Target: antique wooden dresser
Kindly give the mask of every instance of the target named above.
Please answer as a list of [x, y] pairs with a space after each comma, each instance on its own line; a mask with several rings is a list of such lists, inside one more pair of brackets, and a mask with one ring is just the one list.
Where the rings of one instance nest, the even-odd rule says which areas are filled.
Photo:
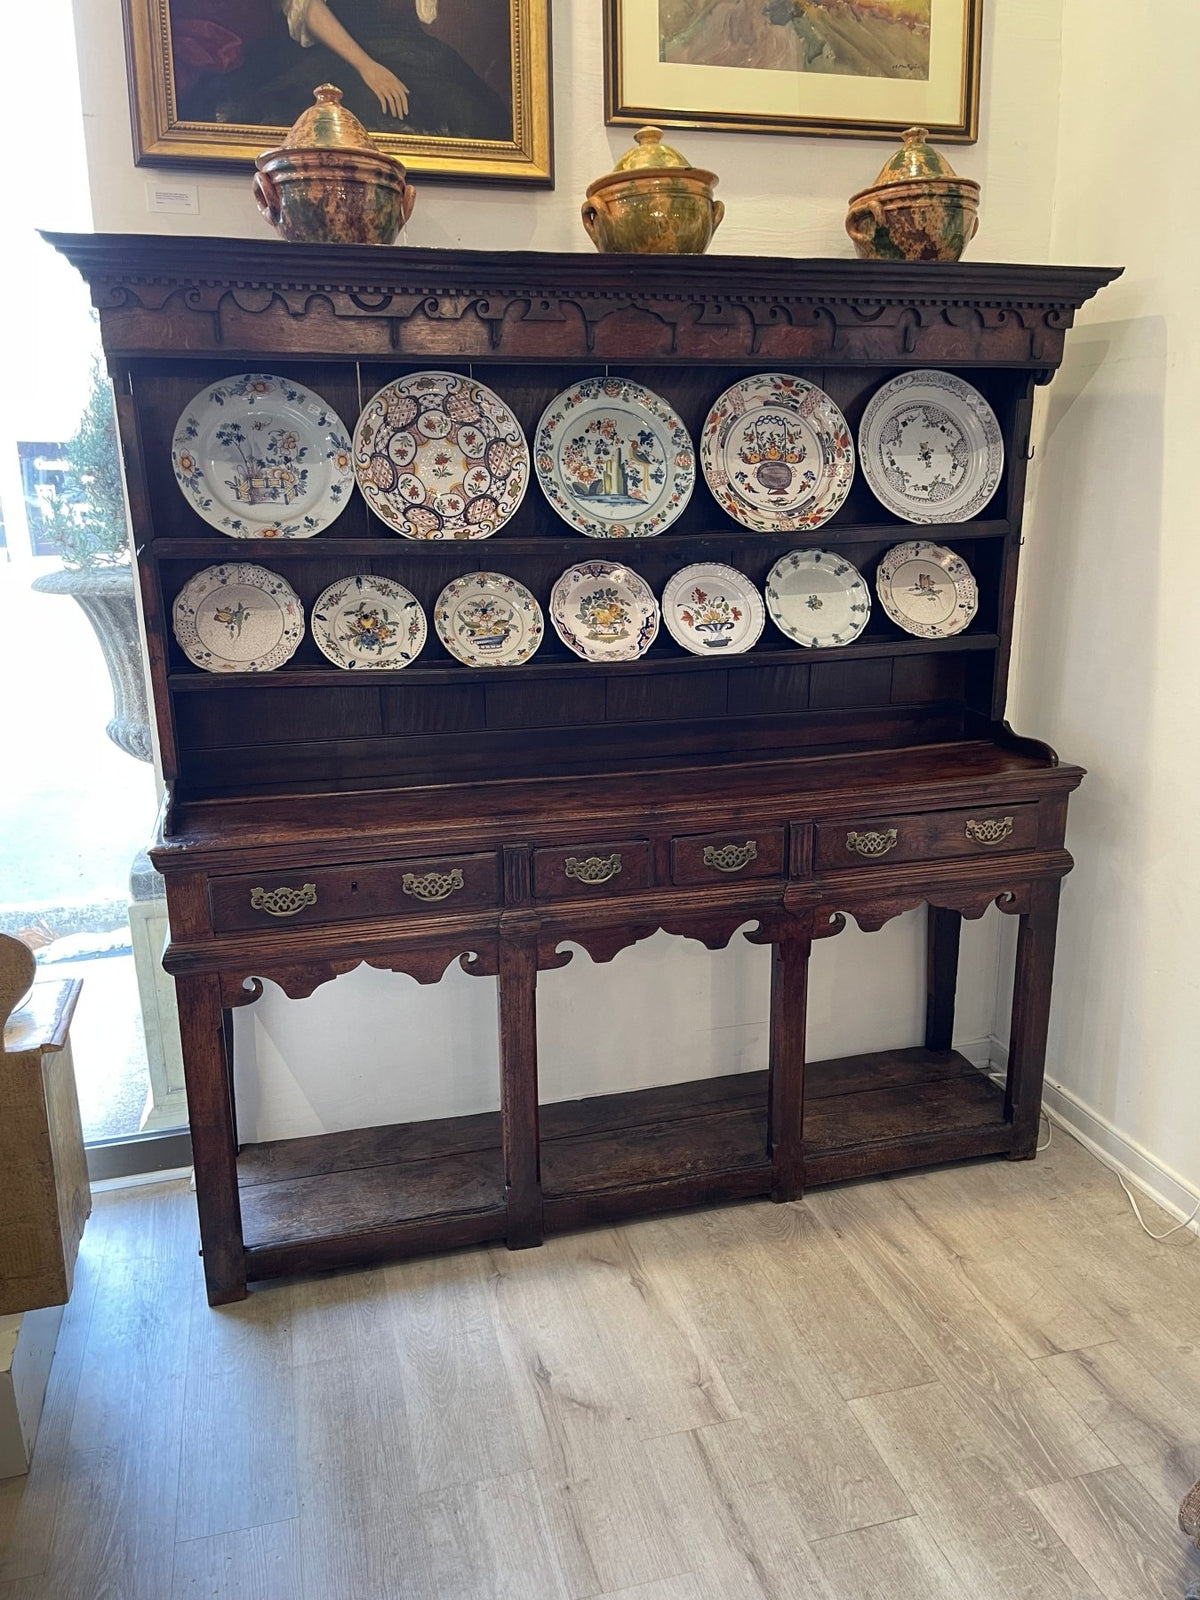
[[[1036, 1147], [1067, 809], [1082, 773], [1004, 723], [1034, 389], [1054, 374], [1075, 310], [1116, 273], [1077, 268], [296, 247], [205, 238], [55, 237], [91, 285], [117, 396], [167, 798], [155, 862], [166, 878], [184, 1043], [202, 1246], [210, 1300], [237, 1299], [250, 1279], [493, 1240], [536, 1246], [546, 1230], [741, 1197], [797, 1198], [807, 1185], [975, 1155], [1032, 1156]], [[976, 574], [980, 610], [965, 633], [931, 641], [901, 632], [877, 606], [865, 634], [847, 648], [802, 649], [770, 626], [748, 654], [714, 660], [687, 654], [664, 631], [640, 661], [603, 666], [576, 659], [552, 633], [525, 666], [469, 669], [431, 642], [402, 674], [350, 674], [325, 661], [310, 639], [276, 672], [210, 674], [192, 667], [172, 636], [171, 603], [192, 575], [222, 560], [256, 561], [287, 577], [306, 606], [335, 578], [362, 571], [399, 579], [428, 611], [447, 580], [481, 568], [520, 578], [544, 604], [559, 572], [582, 557], [617, 556], [655, 588], [695, 559], [725, 561], [758, 583], [785, 550], [835, 548], [871, 577], [882, 553], [916, 531], [881, 508], [860, 474], [840, 511], [815, 533], [751, 533], [723, 513], [701, 483], [671, 531], [640, 541], [588, 540], [566, 527], [533, 484], [517, 515], [489, 541], [426, 543], [397, 538], [357, 496], [331, 528], [310, 540], [231, 541], [199, 519], [173, 479], [170, 442], [180, 412], [203, 384], [244, 371], [280, 373], [316, 390], [352, 427], [364, 401], [391, 377], [432, 367], [476, 374], [509, 402], [529, 436], [547, 402], [572, 379], [617, 371], [668, 398], [696, 438], [712, 400], [735, 378], [758, 371], [794, 372], [823, 386], [856, 429], [871, 393], [905, 368], [965, 371], [997, 412], [1007, 452], [1001, 489], [978, 518], [934, 531]], [[452, 962], [499, 980], [500, 1112], [240, 1146], [231, 1069], [231, 1008], [254, 1002], [267, 978], [296, 998], [362, 962], [435, 982]], [[747, 923], [773, 958], [769, 1070], [562, 1103], [538, 1103], [537, 973], [564, 964], [569, 940], [603, 961], [659, 928], [721, 948]], [[868, 931], [921, 902], [929, 908], [925, 1044], [842, 1061], [805, 1062], [806, 975], [813, 940], [836, 935], [850, 916]], [[998, 1088], [951, 1048], [960, 923], [994, 904], [1020, 920], [1007, 1088]]]

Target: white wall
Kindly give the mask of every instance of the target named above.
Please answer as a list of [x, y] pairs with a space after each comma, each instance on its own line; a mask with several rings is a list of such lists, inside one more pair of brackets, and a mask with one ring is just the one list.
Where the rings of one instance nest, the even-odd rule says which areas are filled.
[[1195, 598], [1200, 589], [1200, 538], [1195, 482], [1200, 405], [1200, 328], [1195, 307], [1200, 238], [1194, 176], [1200, 156], [1193, 67], [1200, 56], [1200, 11], [1186, 0], [1169, 0], [1155, 29], [1132, 28], [1122, 0], [1066, 0], [1058, 176], [1051, 243], [1055, 260], [1125, 264], [1125, 276], [1091, 305], [1067, 343], [1067, 363], [1050, 391], [1028, 540], [1014, 707], [1017, 722], [1091, 769], [1072, 805], [1069, 844], [1078, 862], [1064, 898], [1048, 1074], [1065, 1087], [1057, 1102], [1092, 1137], [1145, 1176], [1144, 1155], [1169, 1174], [1160, 1190], [1190, 1210], [1192, 1202], [1168, 1178], [1200, 1192], [1200, 1096], [1195, 1062], [1200, 1024], [1200, 904], [1195, 893], [1200, 785], [1200, 697]]
[[[273, 990], [238, 1017], [239, 1109], [246, 1138], [274, 1137], [479, 1108], [496, 1103], [494, 983], [454, 973], [435, 989], [422, 989], [406, 978], [361, 969], [298, 1003]], [[607, 966], [593, 967], [585, 954], [540, 980], [543, 1093], [553, 1099], [765, 1065], [768, 952], [740, 941], [719, 955], [660, 935]], [[1041, 261], [1048, 258], [1058, 123], [1061, 0], [998, 0], [987, 6], [981, 142], [949, 152], [958, 169], [984, 183], [983, 222], [972, 252], [976, 259]], [[631, 143], [631, 131], [603, 127], [601, 8], [594, 0], [555, 0], [556, 189], [550, 192], [424, 184], [405, 241], [411, 245], [591, 250], [577, 213], [585, 188]], [[727, 213], [715, 252], [845, 256], [851, 252], [843, 224], [848, 195], [873, 180], [888, 150], [878, 142], [679, 132], [677, 140], [693, 162], [719, 172]], [[200, 189], [200, 215], [180, 218], [146, 212], [145, 183], [153, 175], [132, 165], [119, 0], [75, 0], [95, 222], [97, 229], [264, 236], [246, 176], [189, 175]], [[921, 1037], [923, 921], [915, 912], [868, 939], [853, 929], [818, 946], [813, 965], [810, 1031], [813, 1057], [915, 1042]], [[985, 1038], [993, 1025], [998, 914], [965, 930], [958, 1033], [964, 1041]]]

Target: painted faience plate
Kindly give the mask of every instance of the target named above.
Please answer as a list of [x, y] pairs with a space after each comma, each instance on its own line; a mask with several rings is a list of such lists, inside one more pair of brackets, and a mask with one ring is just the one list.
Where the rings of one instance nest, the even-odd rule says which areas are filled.
[[966, 629], [978, 611], [978, 592], [976, 582], [965, 561], [946, 547], [920, 540], [896, 545], [884, 555], [876, 572], [876, 590], [883, 608], [894, 623], [911, 634], [926, 639], [949, 638]]
[[675, 522], [690, 500], [695, 480], [695, 456], [690, 436], [679, 417], [664, 399], [637, 383], [615, 377], [597, 377], [575, 384], [556, 397], [543, 413], [536, 434], [534, 463], [543, 492], [560, 516], [585, 535], [602, 538], [654, 536]]
[[760, 374], [746, 378], [725, 391], [710, 410], [701, 435], [700, 452], [704, 475], [712, 494], [733, 519], [756, 531], [774, 532], [816, 528], [828, 521], [845, 501], [854, 477], [854, 446], [844, 417], [830, 396], [802, 378], [783, 374]]
[[205, 521], [233, 538], [308, 538], [327, 528], [344, 511], [353, 487], [351, 447], [344, 423], [322, 399], [289, 380], [268, 374], [240, 374], [196, 394], [178, 421], [172, 445], [172, 465], [182, 492]]
[[529, 481], [529, 450], [516, 415], [493, 391], [463, 375], [438, 371], [410, 374], [385, 386], [366, 405], [354, 432], [353, 465], [358, 484], [371, 509], [397, 534], [416, 540], [465, 540], [488, 538], [509, 520], [520, 505]]
[[555, 582], [550, 601], [551, 618], [560, 637], [574, 653], [591, 662], [633, 661], [644, 655], [657, 635], [660, 618], [659, 607], [652, 590], [642, 577], [621, 564], [592, 560], [572, 566]]
[[765, 620], [764, 601], [749, 579], [731, 567], [714, 563], [698, 563], [673, 574], [662, 594], [662, 615], [670, 635], [689, 652], [699, 655], [735, 655], [750, 650], [761, 634]]
[[425, 613], [411, 592], [395, 581], [376, 575], [359, 574], [339, 580], [324, 590], [313, 605], [311, 625], [314, 639], [321, 652], [334, 664], [346, 670], [367, 669], [399, 670], [418, 657], [428, 637]]
[[819, 550], [798, 550], [781, 557], [770, 570], [765, 587], [767, 609], [776, 626], [791, 639], [809, 648], [829, 648], [847, 645], [857, 639], [867, 626], [871, 611], [870, 591], [858, 570], [841, 555]]
[[475, 572], [448, 583], [439, 596], [434, 611], [434, 623], [438, 636], [449, 652], [468, 666], [520, 665], [536, 652], [544, 635], [544, 618], [537, 600], [526, 587], [510, 577], [494, 572]]
[[979, 514], [994, 497], [1003, 473], [1004, 449], [999, 423], [989, 403], [973, 386], [951, 373], [924, 369], [898, 375], [872, 397], [859, 428], [859, 451], [864, 473], [878, 501], [898, 516], [911, 523], [936, 523], [966, 520]]
[[173, 608], [174, 635], [192, 664], [212, 672], [266, 672], [276, 669], [292, 657], [305, 632], [304, 610], [300, 600], [285, 579], [257, 565], [243, 563], [215, 565], [195, 575], [178, 595]]

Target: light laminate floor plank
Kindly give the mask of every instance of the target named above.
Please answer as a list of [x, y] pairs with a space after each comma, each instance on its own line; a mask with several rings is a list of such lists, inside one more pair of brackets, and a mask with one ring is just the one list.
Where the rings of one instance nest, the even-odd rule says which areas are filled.
[[1200, 1580], [1200, 1556], [1191, 1555], [1155, 1499], [1122, 1466], [1031, 1491], [1029, 1497], [1109, 1600], [1176, 1600], [1190, 1581]]
[[170, 1600], [302, 1600], [298, 1522], [293, 1520], [185, 1541], [176, 1546], [173, 1585]]
[[1007, 1488], [1002, 1464], [983, 1428], [939, 1383], [930, 1386], [856, 1400], [850, 1405], [908, 1493], [922, 1521], [973, 1600], [1103, 1600], [1103, 1594], [1056, 1533], [1024, 1496]]
[[836, 1536], [815, 1543], [812, 1551], [826, 1578], [834, 1600], [902, 1600], [902, 1596], [923, 1600], [963, 1600], [962, 1584], [919, 1517], [911, 1516], [897, 1521]]
[[868, 1275], [890, 1314], [938, 1371], [938, 1380], [981, 1426], [1000, 1460], [1007, 1480], [1017, 1491], [1115, 1464], [1115, 1458], [1071, 1409], [1035, 1361], [1026, 1356], [964, 1282], [955, 1253], [946, 1249], [921, 1221], [903, 1193], [889, 1197], [884, 1186], [860, 1185], [813, 1197], [813, 1212], [835, 1232], [837, 1246]]

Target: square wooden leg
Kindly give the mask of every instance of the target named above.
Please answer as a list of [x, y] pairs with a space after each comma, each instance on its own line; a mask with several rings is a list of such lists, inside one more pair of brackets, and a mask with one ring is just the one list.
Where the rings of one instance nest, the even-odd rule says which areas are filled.
[[1005, 1112], [1013, 1124], [1012, 1159], [1027, 1159], [1035, 1156], [1039, 1132], [1061, 880], [1035, 883], [1031, 891], [1030, 910], [1021, 916], [1018, 937]]
[[236, 1158], [236, 1139], [219, 983], [215, 975], [177, 979], [177, 995], [187, 1090], [201, 1243], [209, 1304], [227, 1304], [246, 1297], [246, 1276]]
[[774, 1169], [771, 1198], [779, 1203], [801, 1197], [804, 1181], [803, 1141], [804, 1080], [808, 966], [811, 949], [810, 929], [800, 933], [790, 932], [772, 947], [772, 979], [771, 990], [768, 1146]]
[[952, 1049], [962, 916], [957, 911], [927, 906], [926, 1006], [925, 1047], [932, 1051], [947, 1052]]
[[506, 1241], [510, 1249], [527, 1248], [542, 1244], [543, 1228], [540, 1170], [536, 1016], [537, 953], [535, 941], [503, 938], [500, 947], [498, 983], [501, 1087], [501, 1111], [507, 1221]]

